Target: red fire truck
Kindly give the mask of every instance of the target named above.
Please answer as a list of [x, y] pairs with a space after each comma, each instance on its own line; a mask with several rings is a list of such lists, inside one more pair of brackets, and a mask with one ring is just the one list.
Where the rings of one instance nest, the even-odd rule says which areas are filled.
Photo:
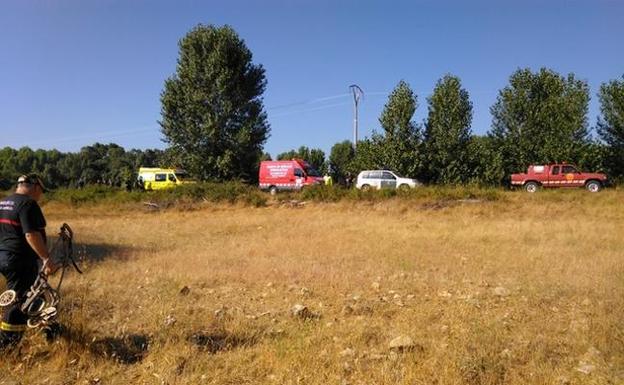
[[530, 165], [526, 173], [511, 174], [511, 183], [512, 187], [523, 187], [527, 192], [534, 193], [541, 187], [548, 188], [571, 187], [583, 187], [592, 192], [598, 192], [607, 184], [607, 175], [600, 173], [589, 173], [581, 172], [574, 166], [570, 164], [563, 163], [559, 164], [537, 165]]
[[271, 161], [263, 161], [260, 163], [259, 176], [259, 187], [264, 190], [268, 190], [273, 195], [282, 190], [301, 190], [304, 186], [308, 186], [323, 183], [323, 179], [319, 172], [313, 168], [310, 164], [303, 160], [299, 159], [291, 159], [293, 160]]

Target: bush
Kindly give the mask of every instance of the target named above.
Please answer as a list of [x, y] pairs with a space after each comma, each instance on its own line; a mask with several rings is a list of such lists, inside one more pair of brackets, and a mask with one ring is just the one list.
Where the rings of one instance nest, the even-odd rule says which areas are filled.
[[[122, 199], [122, 193], [133, 194], [123, 191], [121, 191], [117, 188], [101, 185], [89, 185], [82, 189], [72, 189], [64, 188], [55, 190], [46, 194], [45, 197], [45, 201], [57, 201], [72, 205], [79, 205], [89, 203], [93, 203], [112, 200], [117, 201], [121, 201]], [[131, 196], [124, 196], [123, 201], [138, 201], [140, 198], [140, 194], [136, 192]]]
[[345, 189], [338, 187], [322, 185], [316, 186], [310, 186], [303, 189], [301, 193], [301, 198], [305, 200], [309, 200], [321, 202], [336, 202], [341, 200], [345, 198], [349, 191]]
[[196, 183], [182, 185], [172, 189], [149, 191], [127, 191], [112, 187], [97, 185], [91, 185], [81, 189], [60, 189], [45, 195], [47, 201], [56, 201], [72, 205], [78, 205], [100, 203], [126, 203], [148, 201], [165, 206], [174, 205], [178, 203], [211, 202], [217, 203], [224, 202], [233, 203], [240, 202], [257, 207], [265, 206], [267, 200], [266, 195], [260, 192], [257, 188], [238, 182], [229, 182], [225, 183]]

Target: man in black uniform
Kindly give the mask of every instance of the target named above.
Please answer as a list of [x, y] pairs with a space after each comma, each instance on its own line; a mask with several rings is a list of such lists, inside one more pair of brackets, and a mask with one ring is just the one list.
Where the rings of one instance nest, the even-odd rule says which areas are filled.
[[38, 203], [44, 192], [44, 185], [37, 175], [31, 174], [19, 177], [15, 193], [3, 199], [0, 198], [0, 272], [7, 280], [7, 289], [16, 290], [18, 301], [6, 308], [0, 324], [0, 349], [18, 342], [26, 329], [27, 318], [20, 308], [26, 294], [38, 276], [39, 268], [39, 258], [45, 265], [44, 269], [47, 274], [53, 273], [57, 269], [54, 263], [49, 257], [46, 242], [46, 236], [45, 232], [46, 222]]

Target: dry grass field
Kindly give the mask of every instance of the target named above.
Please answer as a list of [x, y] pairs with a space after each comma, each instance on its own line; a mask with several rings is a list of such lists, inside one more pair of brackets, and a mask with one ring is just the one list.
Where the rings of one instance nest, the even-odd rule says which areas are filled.
[[[44, 207], [51, 233], [65, 221], [76, 231], [77, 250], [83, 258], [84, 276], [70, 272], [63, 284], [62, 321], [68, 330], [52, 345], [31, 331], [16, 351], [0, 358], [0, 384], [472, 384], [624, 384], [624, 192], [612, 189], [595, 195], [576, 190], [537, 193], [504, 192], [496, 202], [393, 199], [381, 202], [310, 203], [303, 205], [272, 205], [262, 208], [209, 204], [189, 210], [147, 211], [142, 205], [69, 207], [51, 202]], [[390, 348], [390, 342], [401, 336], [407, 346]], [[295, 316], [291, 309], [298, 304], [307, 307]]]

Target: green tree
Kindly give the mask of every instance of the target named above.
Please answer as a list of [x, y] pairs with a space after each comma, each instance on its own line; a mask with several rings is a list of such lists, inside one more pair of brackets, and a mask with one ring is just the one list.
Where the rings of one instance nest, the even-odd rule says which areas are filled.
[[47, 186], [53, 188], [82, 186], [87, 184], [104, 183], [119, 187], [134, 182], [139, 166], [167, 166], [160, 163], [164, 151], [155, 149], [126, 151], [123, 147], [113, 143], [107, 144], [94, 143], [96, 144], [84, 147], [77, 153], [62, 153], [57, 150], [47, 150], [39, 149], [34, 151], [27, 147], [17, 150], [7, 147], [0, 149], [0, 188], [5, 190], [13, 187], [19, 175], [34, 172], [39, 174]]
[[325, 158], [325, 152], [320, 149], [310, 149], [310, 156], [308, 161], [315, 169], [321, 173], [321, 175], [325, 175], [328, 171], [327, 162]]
[[501, 181], [504, 180], [505, 174], [503, 167], [502, 156], [499, 150], [495, 146], [493, 139], [489, 136], [482, 136], [472, 135], [468, 143], [467, 157], [466, 164], [469, 166], [467, 172], [468, 179], [467, 182], [481, 185], [490, 186], [500, 185]]
[[311, 166], [322, 174], [327, 173], [327, 166], [325, 158], [325, 152], [319, 149], [311, 149], [305, 146], [301, 146], [298, 150], [291, 150], [277, 155], [277, 160], [303, 159], [308, 162]]
[[14, 159], [17, 153], [15, 149], [9, 147], [5, 147], [0, 150], [0, 189], [5, 190], [9, 189], [15, 182], [19, 176], [19, 172], [15, 168], [15, 163]]
[[599, 136], [607, 145], [605, 157], [605, 162], [610, 176], [621, 180], [624, 179], [624, 74], [621, 79], [613, 80], [607, 83], [603, 83], [598, 94], [601, 106], [601, 116], [598, 122], [598, 132]]
[[[384, 166], [405, 176], [415, 177], [420, 174], [422, 168], [420, 156], [421, 135], [420, 128], [412, 119], [417, 107], [417, 97], [408, 84], [401, 80], [390, 95], [379, 120], [384, 132], [383, 138], [373, 136], [371, 143], [375, 148], [372, 155], [374, 159], [380, 156]], [[360, 151], [360, 142], [356, 151]]]
[[[608, 160], [609, 156], [609, 148], [603, 143], [597, 140], [591, 140], [583, 145], [582, 152], [576, 163], [582, 170], [598, 172], [604, 172], [609, 170]], [[610, 172], [609, 175], [614, 176]]]
[[461, 87], [461, 82], [459, 78], [451, 75], [447, 75], [438, 81], [432, 95], [428, 99], [428, 118], [425, 126], [424, 141], [427, 178], [430, 182], [445, 184], [458, 184], [467, 182], [470, 178], [469, 172], [470, 168], [469, 162], [469, 144], [471, 137], [472, 105], [467, 91]]
[[59, 181], [58, 186], [73, 187], [77, 187], [79, 182], [83, 171], [83, 164], [80, 153], [68, 153], [63, 156], [59, 161], [58, 166], [59, 172], [63, 179]]
[[252, 179], [257, 177], [257, 168], [264, 144], [269, 134], [269, 125], [263, 107], [262, 95], [266, 87], [265, 72], [262, 66], [252, 64], [252, 54], [234, 30], [228, 26], [197, 25], [180, 42], [176, 74], [166, 80], [161, 97], [162, 106], [160, 123], [165, 142], [169, 144], [170, 155], [193, 175], [204, 180]]
[[524, 170], [528, 164], [565, 161], [576, 162], [581, 158], [584, 144], [588, 142], [588, 130], [587, 117], [589, 97], [589, 88], [585, 81], [577, 80], [573, 74], [564, 77], [551, 70], [543, 68], [534, 74], [528, 69], [519, 69], [511, 75], [509, 85], [500, 91], [496, 102], [491, 108], [493, 119], [491, 135], [502, 156], [504, 170], [507, 175], [513, 172]]
[[162, 160], [164, 152], [162, 150], [152, 149], [141, 150], [139, 149], [132, 149], [126, 152], [125, 156], [127, 160], [127, 163], [129, 163], [134, 171], [134, 174], [137, 174], [140, 167], [169, 167], [170, 165], [165, 164]]
[[299, 151], [294, 149], [286, 152], [280, 153], [279, 152], [275, 160], [289, 160], [298, 158], [303, 159], [305, 159], [306, 155], [307, 154], [301, 155], [300, 155]]
[[376, 132], [373, 132], [370, 138], [358, 141], [357, 149], [355, 152], [353, 159], [350, 163], [347, 170], [355, 178], [359, 172], [363, 170], [393, 168], [388, 165], [387, 156], [385, 149], [387, 145], [386, 138], [382, 135]]
[[59, 169], [59, 164], [65, 155], [57, 150], [53, 149], [48, 151], [42, 150], [37, 150], [35, 154], [41, 157], [43, 164], [36, 170], [49, 188], [56, 188], [64, 185], [66, 181]]
[[21, 147], [17, 152], [14, 158], [15, 166], [16, 171], [20, 174], [25, 174], [29, 173], [33, 171], [33, 165], [35, 161], [35, 154], [33, 150], [28, 147]]
[[98, 143], [91, 145], [82, 147], [79, 153], [80, 166], [81, 170], [78, 180], [79, 185], [96, 184], [106, 184], [108, 179], [106, 163], [107, 162], [106, 155], [106, 148], [104, 144]]
[[331, 170], [331, 174], [334, 180], [339, 183], [344, 183], [347, 172], [350, 172], [350, 165], [354, 158], [355, 153], [354, 152], [352, 142], [348, 140], [347, 140], [334, 144], [331, 149], [329, 159], [329, 165]]

